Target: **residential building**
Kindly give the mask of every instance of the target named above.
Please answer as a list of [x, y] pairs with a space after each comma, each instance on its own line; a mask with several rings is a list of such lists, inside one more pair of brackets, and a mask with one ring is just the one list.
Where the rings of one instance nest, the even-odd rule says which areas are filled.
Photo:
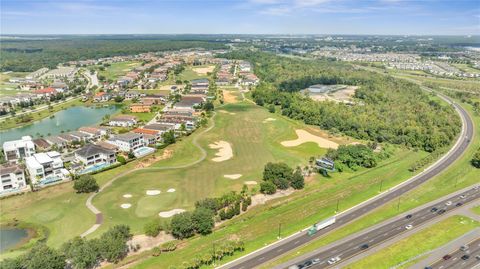
[[0, 194], [17, 190], [21, 190], [27, 186], [25, 178], [25, 175], [23, 167], [17, 164], [13, 164], [5, 164], [0, 166], [0, 180], [1, 178], [0, 187]]
[[103, 147], [93, 144], [88, 144], [83, 147], [75, 152], [75, 159], [82, 163], [86, 166], [102, 163], [107, 164], [112, 164], [116, 162], [116, 155], [114, 150], [107, 149]]
[[3, 143], [3, 150], [6, 162], [7, 161], [12, 161], [21, 160], [26, 157], [32, 156], [36, 151], [35, 150], [35, 146], [32, 140], [32, 137], [28, 136], [24, 136], [19, 140], [11, 141], [7, 141]]
[[144, 140], [144, 135], [142, 134], [129, 132], [124, 134], [115, 135], [114, 138], [107, 141], [108, 142], [118, 147], [120, 151], [129, 152], [145, 146], [146, 146], [146, 142]]
[[29, 171], [30, 178], [33, 184], [40, 184], [42, 185], [62, 180], [68, 178], [69, 172], [64, 168], [60, 153], [56, 151], [51, 151], [44, 153], [37, 153], [25, 158], [25, 162], [28, 173]]
[[194, 96], [184, 95], [186, 96], [182, 96], [181, 100], [173, 105], [173, 108], [178, 109], [185, 109], [194, 108], [200, 106], [205, 102], [205, 98], [201, 96], [197, 96], [193, 95]]
[[135, 125], [136, 123], [137, 125], [137, 119], [135, 116], [125, 115], [120, 115], [111, 118], [108, 124], [109, 126], [126, 127], [130, 127]]
[[149, 112], [151, 111], [151, 107], [150, 105], [142, 104], [131, 104], [130, 107], [130, 111], [133, 113], [138, 113]]

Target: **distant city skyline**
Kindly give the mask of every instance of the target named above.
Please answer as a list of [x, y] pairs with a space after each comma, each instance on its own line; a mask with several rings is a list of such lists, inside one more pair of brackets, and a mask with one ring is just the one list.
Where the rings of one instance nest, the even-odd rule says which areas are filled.
[[137, 1], [115, 0], [63, 0], [48, 1], [44, 0], [1, 0], [1, 34], [354, 34], [363, 35], [367, 34], [390, 35], [480, 35], [480, 1], [474, 0], [449, 1], [443, 0], [422, 0], [418, 1], [400, 0], [261, 0], [230, 1], [212, 0], [203, 1], [197, 0], [159, 0], [155, 1], [141, 0]]

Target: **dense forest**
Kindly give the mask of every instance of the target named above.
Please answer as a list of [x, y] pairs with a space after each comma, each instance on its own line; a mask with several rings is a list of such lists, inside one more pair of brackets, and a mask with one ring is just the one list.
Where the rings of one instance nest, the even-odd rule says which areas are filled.
[[110, 39], [80, 38], [68, 38], [37, 40], [0, 40], [1, 49], [0, 66], [0, 71], [11, 71], [18, 72], [25, 71], [30, 72], [43, 67], [54, 68], [60, 63], [76, 60], [83, 60], [122, 55], [132, 55], [147, 52], [174, 50], [190, 48], [199, 48], [212, 49], [225, 48], [222, 43], [207, 41], [177, 40], [155, 39]]
[[[255, 72], [262, 82], [251, 94], [258, 105], [266, 105], [273, 104], [281, 107], [281, 113], [291, 118], [301, 120], [308, 124], [316, 125], [333, 133], [340, 132], [359, 139], [400, 144], [430, 152], [449, 144], [459, 132], [461, 124], [459, 118], [452, 108], [433, 99], [416, 85], [412, 83], [357, 69], [346, 63], [326, 61], [307, 60], [296, 58], [276, 56], [268, 53], [243, 51], [238, 51], [223, 55], [228, 58], [249, 60], [253, 65]], [[330, 102], [317, 102], [297, 92], [313, 84], [343, 84], [359, 86], [354, 97], [355, 105]]]

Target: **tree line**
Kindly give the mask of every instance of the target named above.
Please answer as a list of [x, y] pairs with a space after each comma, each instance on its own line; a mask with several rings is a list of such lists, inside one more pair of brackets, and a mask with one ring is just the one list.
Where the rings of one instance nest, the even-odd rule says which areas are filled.
[[[245, 51], [237, 51], [222, 55], [227, 58], [248, 60], [253, 64], [255, 72], [262, 82], [252, 91], [252, 97], [257, 104], [268, 107], [272, 104], [280, 108], [283, 115], [317, 126], [334, 133], [339, 132], [358, 139], [405, 145], [409, 147], [422, 149], [430, 153], [450, 143], [460, 131], [461, 122], [459, 118], [451, 107], [433, 99], [416, 85], [409, 82], [358, 69], [346, 63], [320, 60], [307, 60], [277, 56], [269, 53]], [[358, 86], [353, 99], [354, 105], [326, 101], [322, 102], [316, 101], [298, 92], [314, 84], [332, 85], [337, 84]]]

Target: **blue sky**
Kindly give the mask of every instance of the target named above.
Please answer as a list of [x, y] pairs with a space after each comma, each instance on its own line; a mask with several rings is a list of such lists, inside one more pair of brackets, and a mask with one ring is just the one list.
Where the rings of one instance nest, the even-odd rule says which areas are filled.
[[58, 0], [54, 1], [38, 0], [1, 0], [1, 21], [0, 30], [2, 34], [166, 34], [182, 33], [215, 34], [227, 33], [250, 34], [400, 34], [457, 35], [480, 34], [480, 0], [292, 0], [138, 0]]

